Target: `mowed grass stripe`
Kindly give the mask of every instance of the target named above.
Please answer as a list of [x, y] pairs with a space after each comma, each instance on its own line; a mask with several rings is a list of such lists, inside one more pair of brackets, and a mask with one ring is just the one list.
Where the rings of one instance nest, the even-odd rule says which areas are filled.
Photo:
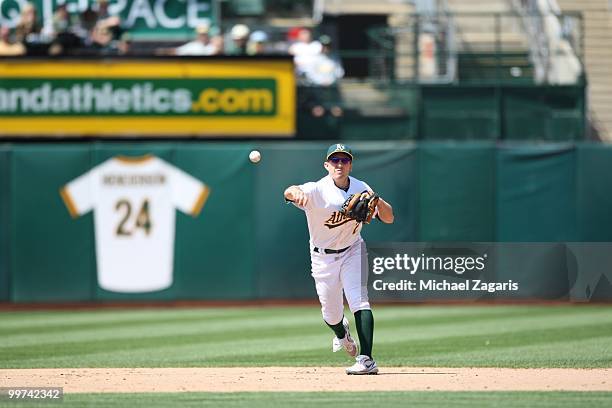
[[81, 335], [111, 333], [144, 334], [157, 331], [180, 334], [182, 328], [187, 329], [187, 333], [194, 330], [200, 331], [204, 330], [210, 333], [220, 332], [234, 328], [254, 329], [277, 325], [286, 326], [296, 326], [302, 324], [310, 325], [321, 321], [321, 317], [312, 311], [307, 314], [301, 314], [297, 319], [295, 315], [281, 315], [274, 313], [269, 314], [264, 311], [253, 315], [233, 315], [226, 317], [219, 317], [214, 319], [193, 317], [185, 318], [163, 318], [155, 320], [135, 320], [112, 322], [96, 323], [92, 322], [79, 325], [60, 325], [41, 328], [22, 328], [13, 332], [0, 335], [8, 344], [38, 337], [40, 335], [44, 335], [44, 339], [53, 342], [54, 335], [60, 338], [68, 336], [81, 339]]
[[[478, 367], [528, 367], [532, 368], [547, 367], [572, 368], [605, 368], [612, 367], [612, 337], [601, 337], [597, 338], [557, 342], [551, 344], [543, 343], [493, 349], [495, 352], [484, 351], [482, 346], [476, 345], [472, 351], [450, 351], [446, 353], [438, 353], [430, 355], [425, 352], [417, 356], [412, 356], [409, 360], [411, 365], [422, 366], [434, 366], [463, 367], [467, 365]], [[389, 361], [397, 362], [400, 366], [402, 360], [397, 357]], [[384, 358], [379, 360], [387, 362]]]
[[[6, 312], [0, 313], [0, 334], [25, 333], [37, 332], [41, 329], [50, 330], [64, 330], [73, 327], [77, 329], [81, 326], [123, 323], [127, 324], [144, 322], [185, 321], [213, 320], [221, 319], [257, 317], [263, 314], [278, 316], [288, 315], [299, 316], [310, 314], [314, 311], [320, 316], [320, 310], [317, 306], [303, 307], [292, 307], [262, 307], [226, 308], [171, 309], [149, 309], [143, 310], [123, 309], [115, 309], [111, 311], [37, 312]], [[479, 314], [499, 313], [495, 308], [485, 309], [479, 309], [475, 312], [469, 308], [457, 308], [451, 311], [445, 311], [441, 308], [413, 308], [409, 306], [405, 308], [380, 308], [386, 315], [406, 315], [406, 309], [410, 309], [417, 318], [424, 318], [450, 315], [455, 316]]]
[[[504, 350], [518, 347], [542, 345], [554, 352], [549, 356], [552, 366], [560, 366], [560, 362], [565, 361], [569, 356], [557, 351], [557, 347], [562, 347], [564, 343], [571, 341], [590, 340], [600, 338], [612, 343], [612, 333], [610, 328], [597, 324], [591, 325], [577, 325], [571, 331], [566, 328], [530, 329], [519, 331], [513, 331], [510, 335], [506, 333], [496, 334], [479, 334], [459, 336], [451, 336], [421, 340], [386, 342], [377, 342], [377, 356], [398, 365], [413, 364], [415, 360], [426, 358], [428, 361], [445, 360], [442, 356], [450, 354], [470, 353], [472, 357], [476, 354], [484, 355], [484, 361], [491, 361], [496, 359]], [[531, 353], [522, 355], [516, 352], [513, 358], [517, 366], [530, 367]], [[612, 356], [609, 352], [602, 354], [602, 350], [591, 350], [607, 364], [602, 366], [612, 366]], [[462, 363], [475, 360], [472, 358], [467, 358]]]
[[[222, 313], [212, 316], [207, 312], [200, 315], [194, 315], [191, 310], [184, 313], [188, 316], [173, 313], [170, 317], [165, 313], [158, 316], [152, 312], [137, 320], [135, 318], [125, 319], [119, 313], [116, 318], [117, 322], [109, 320], [108, 316], [101, 322], [97, 322], [95, 313], [91, 318], [80, 324], [65, 324], [51, 325], [45, 328], [39, 326], [5, 329], [0, 329], [0, 335], [5, 341], [14, 336], [43, 333], [47, 336], [57, 332], [64, 334], [70, 331], [81, 332], [91, 329], [99, 330], [107, 328], [113, 331], [122, 327], [135, 327], [140, 325], [157, 326], [165, 326], [186, 323], [191, 325], [203, 323], [210, 325], [210, 329], [214, 331], [219, 321], [242, 320], [248, 322], [255, 320], [263, 322], [267, 319], [275, 319], [283, 315], [298, 322], [304, 320], [320, 319], [318, 309], [309, 308], [293, 310], [279, 309], [266, 309], [248, 310], [241, 313], [235, 310], [228, 316]], [[562, 315], [569, 318], [573, 314], [578, 314], [583, 318], [592, 314], [609, 314], [607, 310], [597, 309], [574, 308], [564, 311], [557, 308], [548, 309], [544, 308], [522, 308], [502, 309], [494, 307], [477, 309], [469, 307], [459, 315], [453, 312], [463, 308], [454, 308], [445, 313], [420, 313], [422, 308], [407, 308], [377, 308], [376, 313], [377, 325], [384, 325], [387, 320], [394, 326], [400, 319], [404, 324], [434, 325], [445, 320], [454, 320], [463, 321], [488, 316], [502, 319], [514, 316]], [[242, 325], [249, 324], [242, 321]], [[257, 319], [248, 319], [250, 316]], [[452, 319], [457, 316], [461, 319]]]
[[[589, 339], [600, 337], [612, 341], [611, 337], [598, 333], [603, 330], [596, 325], [579, 331], [568, 338], [561, 340], [558, 336], [566, 331], [560, 330], [541, 330], [538, 337], [532, 337], [529, 331], [516, 333], [516, 337], [504, 340], [494, 337], [489, 345], [485, 345], [490, 336], [468, 336], [443, 338], [432, 341], [384, 343], [375, 342], [375, 357], [386, 365], [393, 366], [418, 365], [419, 360], [427, 359], [428, 365], [439, 366], [446, 366], [449, 360], [435, 357], [449, 353], [457, 353], [478, 349], [482, 357], [479, 366], [498, 366], [497, 357], [502, 349], [528, 345], [542, 345], [551, 349], [555, 348], [557, 343], [562, 344], [567, 341]], [[266, 348], [266, 341], [257, 341], [248, 345], [236, 345], [228, 344], [227, 352], [213, 347], [210, 354], [200, 353], [197, 359], [210, 366], [222, 365], [229, 360], [257, 362], [272, 365], [277, 362], [281, 365], [292, 365], [299, 360], [301, 366], [332, 359], [329, 349], [331, 341], [327, 340], [324, 345], [323, 353], [315, 348], [301, 350], [290, 345], [276, 345], [273, 352]], [[562, 366], [582, 367], [577, 361], [568, 365], [567, 356], [559, 353], [552, 353], [543, 366], [557, 367]], [[529, 354], [516, 354], [509, 367], [533, 367], [532, 360]], [[607, 367], [612, 365], [611, 355], [604, 357], [595, 349], [591, 349], [595, 356], [599, 356], [597, 360], [589, 360], [589, 366]], [[467, 359], [457, 366], [469, 366], [473, 364], [473, 359]], [[346, 365], [346, 356], [341, 354], [342, 358], [337, 361]]]
[[[273, 315], [267, 311], [261, 311], [255, 315], [248, 313], [243, 320], [230, 321], [226, 319], [206, 320], [195, 324], [190, 320], [183, 322], [168, 321], [163, 320], [159, 323], [153, 323], [143, 322], [144, 330], [134, 322], [126, 328], [111, 326], [106, 330], [99, 331], [94, 325], [96, 339], [104, 338], [104, 334], [111, 334], [111, 338], [118, 333], [127, 332], [128, 337], [134, 334], [157, 336], [159, 328], [167, 328], [171, 334], [182, 334], [181, 327], [185, 328], [187, 334], [200, 332], [200, 326], [205, 329], [205, 334], [212, 335], [218, 332], [237, 330], [243, 331], [252, 328], [258, 329], [270, 327], [289, 328], [296, 326], [306, 328], [310, 326], [317, 327], [321, 325], [318, 313], [314, 314], [309, 310], [306, 314], [300, 315], [292, 314], [285, 319], [277, 318], [277, 311], [272, 311]], [[480, 330], [493, 326], [495, 331], [502, 329], [509, 330], [530, 326], [535, 323], [547, 325], [554, 324], [568, 325], [573, 324], [566, 313], [558, 318], [548, 318], [541, 322], [534, 312], [523, 308], [518, 308], [512, 313], [505, 312], [497, 315], [489, 315], [490, 319], [478, 320], [479, 314], [464, 315], [462, 319], [446, 317], [415, 322], [409, 317], [409, 310], [405, 310], [406, 318], [402, 319], [387, 319], [384, 313], [376, 313], [377, 330], [383, 330], [389, 328], [411, 338], [415, 335], [424, 335], [428, 337], [431, 330], [413, 330], [417, 327], [412, 324], [418, 322], [418, 327], [433, 326], [433, 330], [446, 331], [445, 324], [456, 324], [467, 330]], [[584, 309], [579, 319], [580, 323], [599, 322], [603, 323], [612, 319], [612, 315], [605, 310], [594, 310], [586, 315]], [[36, 337], [29, 336], [25, 337], [43, 342], [49, 337], [49, 333], [39, 330]], [[65, 333], [69, 336], [60, 336], [63, 344], [67, 338], [79, 340], [86, 340], [70, 333]], [[11, 336], [3, 336], [4, 344], [10, 343]], [[523, 318], [519, 319], [507, 320], [516, 315]], [[253, 316], [257, 319], [247, 319]], [[214, 336], [209, 337], [214, 340]]]
[[456, 407], [460, 408], [489, 407], [509, 408], [518, 406], [536, 408], [565, 408], [582, 407], [586, 408], [612, 406], [612, 393], [600, 392], [377, 392], [277, 393], [183, 393], [129, 394], [72, 394], [66, 395], [62, 406], [71, 407], [94, 406], [117, 407], [160, 407], [177, 406], [212, 407], [246, 407], [253, 408], [288, 407], [296, 408], [317, 406], [409, 406], [415, 408]]
[[[25, 330], [36, 330], [40, 328], [58, 326], [62, 328], [72, 325], [76, 326], [93, 322], [102, 323], [151, 321], [179, 319], [222, 318], [257, 316], [263, 313], [277, 315], [300, 315], [321, 310], [316, 306], [289, 306], [287, 307], [238, 307], [216, 308], [128, 309], [57, 311], [44, 311], [26, 312], [22, 311], [0, 312], [0, 334], [21, 328]], [[523, 309], [534, 313], [540, 310], [548, 314], [577, 313], [582, 313], [586, 310], [600, 309], [603, 307], [594, 305], [568, 306], [502, 306], [498, 305], [478, 306], [462, 306], [458, 307], [410, 305], [400, 306], [375, 305], [376, 313], [389, 318], [406, 316], [407, 311], [413, 319], [425, 319], [438, 316], [488, 315], [508, 312], [515, 313], [517, 309]]]
[[[311, 325], [304, 325], [298, 331], [281, 327], [264, 330], [221, 333], [215, 336], [200, 332], [190, 336], [180, 335], [160, 336], [149, 338], [132, 338], [120, 341], [104, 339], [94, 342], [81, 342], [46, 346], [15, 348], [8, 353], [4, 349], [0, 356], [0, 366], [15, 367], [92, 366], [129, 366], [141, 366], [290, 365], [326, 365], [330, 363], [346, 364], [346, 359], [329, 353], [331, 334], [318, 322]], [[531, 316], [489, 322], [491, 333], [483, 333], [484, 321], [457, 322], [441, 324], [433, 327], [434, 337], [415, 339], [414, 335], [427, 336], [427, 327], [404, 327], [403, 322], [399, 322], [401, 329], [390, 327], [376, 330], [376, 355], [390, 365], [414, 364], [415, 359], [434, 356], [474, 350], [479, 345], [489, 343], [481, 352], [488, 358], [479, 365], [496, 365], [495, 355], [501, 349], [532, 344], [553, 344], [567, 341], [609, 337], [610, 325], [602, 324], [601, 315], [570, 321], [561, 316], [552, 319], [548, 317], [540, 321]], [[529, 355], [519, 356], [511, 366], [531, 366]], [[563, 355], [550, 356], [549, 366], [565, 366]], [[545, 330], [533, 330], [532, 327], [540, 327], [553, 324], [564, 326]], [[441, 357], [434, 365], [443, 366], [447, 362]], [[569, 366], [581, 367], [580, 360]], [[411, 333], [414, 338], [404, 338], [403, 330], [409, 337]], [[522, 326], [526, 329], [521, 331], [516, 329]], [[517, 308], [524, 312], [526, 308]], [[592, 352], [601, 352], [601, 348]], [[594, 363], [589, 361], [587, 367]], [[468, 336], [464, 333], [475, 333]]]
[[[327, 336], [312, 341], [308, 338], [291, 345], [277, 347], [278, 343], [257, 341], [249, 344], [232, 343], [214, 353], [212, 349], [198, 345], [160, 347], [154, 350], [119, 350], [112, 352], [34, 360], [11, 364], [5, 368], [51, 367], [205, 367], [278, 366], [337, 366], [342, 373], [342, 368], [351, 364], [351, 359], [344, 353], [331, 353], [331, 340]], [[574, 368], [604, 368], [611, 367], [609, 358], [600, 357], [598, 353], [601, 349], [600, 340], [610, 343], [612, 338], [582, 340], [568, 343], [541, 344], [523, 347], [511, 347], [488, 352], [483, 352], [476, 348], [477, 353], [451, 352], [429, 356], [424, 352], [420, 355], [387, 357], [383, 347], [375, 346], [374, 353], [381, 368], [389, 366], [472, 367], [501, 367], [524, 368], [549, 367]]]
[[[323, 323], [318, 311], [312, 310], [286, 316], [268, 312], [264, 310], [255, 315], [237, 316], [199, 319], [192, 317], [188, 319], [168, 319], [121, 322], [113, 324], [106, 322], [100, 324], [90, 323], [79, 326], [72, 325], [67, 327], [57, 326], [47, 329], [37, 328], [33, 331], [29, 330], [0, 335], [3, 341], [0, 345], [0, 349], [17, 346], [27, 346], [41, 344], [65, 343], [67, 341], [90, 341], [100, 339], [112, 339], [129, 338], [134, 336], [151, 337], [165, 334], [172, 335], [202, 333], [214, 337], [214, 333], [226, 333], [236, 331], [260, 330], [269, 327], [302, 329], [307, 326], [320, 327]], [[409, 310], [404, 310], [404, 316], [395, 315], [392, 319], [384, 314], [376, 316], [377, 327], [409, 328], [417, 326], [433, 326], [449, 324], [464, 324], [475, 321], [485, 324], [509, 319], [514, 316], [522, 318], [526, 317], [533, 318], [540, 314], [547, 314], [543, 311], [528, 312], [518, 309], [511, 311], [500, 311], [495, 314], [482, 315], [478, 313], [466, 314], [459, 316], [442, 316], [413, 318]], [[583, 318], [591, 316], [582, 314]], [[564, 316], [563, 323], [568, 322]], [[405, 335], [412, 334], [408, 331]]]
[[[256, 337], [266, 336], [265, 330], [276, 328], [280, 332], [307, 334], [316, 332], [322, 325], [320, 317], [312, 311], [298, 316], [277, 316], [261, 311], [256, 318], [239, 321], [235, 318], [197, 321], [162, 321], [154, 324], [149, 322], [135, 323], [126, 326], [122, 323], [114, 326], [88, 326], [82, 330], [56, 333], [54, 328], [50, 333], [41, 330], [35, 335], [2, 336], [3, 341], [0, 345], [0, 357], [4, 353], [14, 353], [19, 354], [19, 350], [25, 348], [31, 350], [33, 346], [43, 347], [73, 343], [96, 342], [137, 338], [141, 339], [152, 338], [201, 335], [206, 342], [224, 341], [230, 336], [247, 333]], [[376, 317], [377, 333], [384, 334], [386, 329], [391, 329], [395, 338], [399, 336], [406, 339], [429, 338], [437, 332], [443, 335], [453, 331], [453, 327], [463, 331], [488, 331], [496, 333], [501, 330], [512, 331], [531, 326], [536, 323], [545, 327], [553, 327], [573, 325], [572, 321], [565, 316], [548, 317], [544, 323], [540, 322], [538, 314], [545, 314], [545, 309], [530, 313], [520, 308], [495, 315], [489, 314], [483, 320], [479, 314], [464, 315], [459, 318], [443, 316], [416, 321], [412, 320], [409, 315], [405, 319], [397, 318]], [[605, 314], [600, 310], [581, 315], [580, 323], [598, 322], [603, 323], [602, 318], [607, 318], [612, 324], [612, 315]]]
[[[246, 336], [255, 338], [267, 335], [266, 329], [278, 329], [277, 335], [281, 332], [300, 334], [317, 333], [318, 329], [323, 326], [318, 314], [313, 313], [297, 318], [293, 316], [282, 318], [261, 313], [258, 319], [251, 319], [194, 323], [190, 322], [165, 322], [157, 324], [130, 325], [126, 327], [113, 326], [102, 329], [97, 328], [75, 332], [54, 334], [41, 331], [34, 335], [12, 337], [3, 335], [3, 341], [0, 345], [0, 352], [10, 353], [24, 347], [40, 346], [71, 343], [80, 343], [138, 338], [138, 339], [197, 335], [201, 334], [201, 341], [208, 343], [227, 340], [228, 337]], [[582, 314], [579, 319], [570, 320], [567, 316], [548, 317], [543, 321], [534, 313], [521, 312], [519, 318], [512, 318], [512, 314], [505, 312], [501, 315], [487, 315], [487, 319], [479, 319], [479, 315], [466, 315], [459, 318], [442, 317], [428, 319], [418, 322], [394, 319], [390, 321], [377, 315], [376, 320], [377, 333], [382, 342], [399, 338], [407, 340], [429, 339], [450, 334], [459, 335], [467, 331], [471, 333], [487, 333], [508, 332], [535, 327], [566, 327], [573, 326], [577, 320], [582, 323], [612, 323], [612, 314], [599, 310], [586, 314]], [[392, 331], [387, 334], [386, 330]]]
[[294, 307], [272, 308], [229, 308], [199, 308], [157, 309], [159, 308], [141, 310], [127, 309], [113, 309], [109, 311], [78, 311], [68, 312], [64, 311], [58, 312], [0, 312], [0, 334], [20, 332], [31, 332], [42, 329], [52, 329], [56, 327], [60, 329], [66, 329], [72, 326], [77, 327], [81, 325], [98, 324], [132, 323], [181, 320], [185, 321], [206, 319], [208, 320], [237, 318], [241, 319], [260, 315], [263, 310], [271, 310], [273, 315], [288, 315], [294, 313], [302, 314], [305, 310], [310, 310], [314, 307]]

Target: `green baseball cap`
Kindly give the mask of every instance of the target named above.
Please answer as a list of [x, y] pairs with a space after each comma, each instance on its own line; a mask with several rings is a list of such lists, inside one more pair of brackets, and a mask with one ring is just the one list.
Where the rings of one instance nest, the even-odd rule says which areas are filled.
[[344, 153], [350, 156], [352, 161], [353, 155], [351, 150], [350, 147], [344, 144], [333, 144], [328, 148], [326, 156], [326, 160], [330, 160], [329, 159], [330, 156], [336, 153]]

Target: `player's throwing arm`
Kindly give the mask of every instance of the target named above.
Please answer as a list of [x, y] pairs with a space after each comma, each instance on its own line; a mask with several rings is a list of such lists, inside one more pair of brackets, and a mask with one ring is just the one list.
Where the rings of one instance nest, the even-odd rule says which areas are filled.
[[308, 198], [304, 192], [297, 186], [291, 186], [286, 189], [284, 195], [286, 200], [292, 202], [301, 207], [306, 207], [308, 200]]

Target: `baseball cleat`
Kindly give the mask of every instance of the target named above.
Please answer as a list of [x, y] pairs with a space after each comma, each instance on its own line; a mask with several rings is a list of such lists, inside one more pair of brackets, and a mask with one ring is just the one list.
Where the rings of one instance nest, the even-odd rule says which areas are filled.
[[371, 358], [365, 355], [358, 355], [356, 358], [356, 363], [352, 366], [346, 369], [346, 373], [349, 375], [374, 375], [378, 374], [378, 368], [376, 362]]
[[338, 337], [334, 337], [332, 347], [333, 352], [336, 352], [344, 348], [348, 354], [352, 357], [356, 356], [358, 352], [358, 347], [356, 343], [352, 338], [350, 334], [349, 325], [348, 321], [344, 316], [343, 320], [343, 324], [346, 333], [344, 339], [339, 339]]

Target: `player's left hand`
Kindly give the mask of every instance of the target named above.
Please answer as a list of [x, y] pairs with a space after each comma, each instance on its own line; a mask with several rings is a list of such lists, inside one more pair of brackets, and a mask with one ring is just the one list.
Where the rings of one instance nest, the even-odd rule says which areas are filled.
[[347, 217], [367, 224], [371, 221], [378, 204], [379, 198], [371, 191], [365, 191], [361, 193], [353, 194], [349, 196], [342, 206], [340, 212]]

